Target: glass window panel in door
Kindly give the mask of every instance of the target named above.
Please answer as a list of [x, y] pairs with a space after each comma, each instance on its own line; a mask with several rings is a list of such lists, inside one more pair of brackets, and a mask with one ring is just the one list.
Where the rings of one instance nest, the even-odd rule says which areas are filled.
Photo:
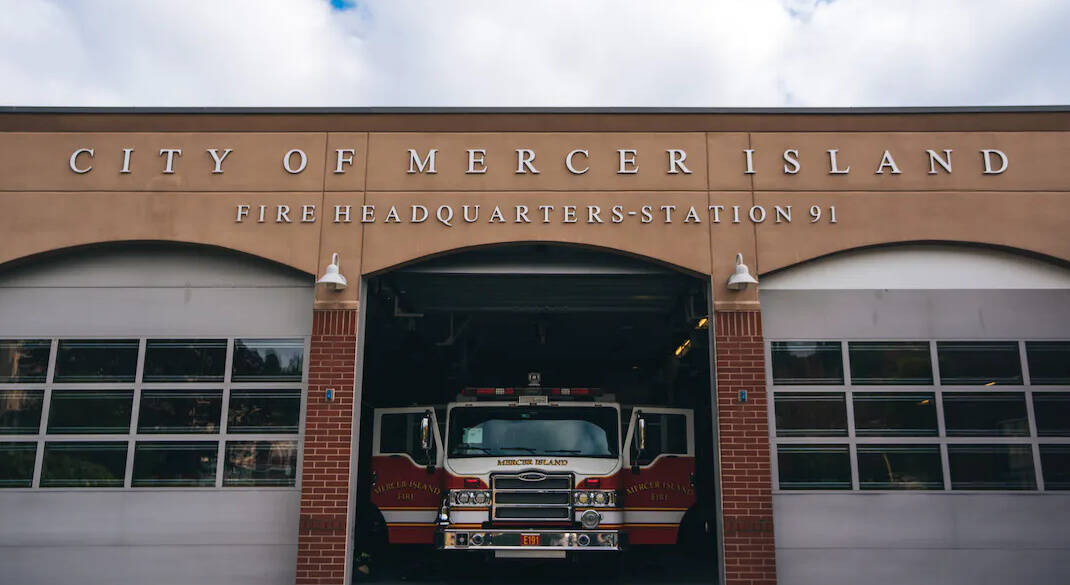
[[47, 432], [61, 434], [128, 434], [130, 427], [133, 390], [115, 390], [57, 389], [52, 392]]
[[1033, 396], [1034, 412], [1038, 436], [1070, 436], [1070, 392], [1038, 392], [1034, 391]]
[[134, 382], [139, 344], [138, 340], [95, 340], [61, 340], [58, 345], [55, 377], [54, 381], [58, 383], [109, 382]]
[[857, 446], [860, 488], [864, 490], [943, 490], [943, 471], [939, 445], [900, 445], [874, 444]]
[[215, 484], [218, 443], [213, 441], [186, 441], [178, 442], [150, 441], [135, 444], [134, 466], [132, 483], [133, 487], [209, 487]]
[[37, 442], [0, 442], [0, 488], [30, 488], [32, 483], [35, 464]]
[[851, 371], [851, 382], [855, 385], [932, 385], [933, 379], [929, 342], [889, 342], [848, 342], [848, 348]]
[[40, 483], [41, 487], [123, 487], [127, 455], [127, 442], [46, 442]]
[[853, 405], [856, 435], [861, 437], [870, 436], [934, 436], [938, 434], [935, 398], [934, 393], [878, 392], [854, 392], [853, 397]]
[[146, 352], [144, 368], [143, 381], [148, 383], [161, 382], [223, 382], [226, 361], [227, 341], [223, 339], [149, 339], [146, 344]]
[[774, 395], [776, 436], [844, 436], [848, 434], [845, 398], [843, 393], [817, 393], [779, 392]]
[[948, 436], [1029, 436], [1029, 430], [1024, 393], [993, 392], [989, 393], [972, 393], [944, 392], [943, 397], [943, 404], [946, 432]]
[[231, 390], [228, 414], [228, 433], [297, 433], [300, 420], [300, 390], [235, 390]]
[[640, 409], [646, 423], [646, 440], [645, 449], [639, 454], [638, 449], [638, 435], [633, 436], [633, 454], [637, 454], [636, 461], [639, 465], [650, 465], [660, 454], [684, 454], [688, 453], [686, 417], [681, 414], [644, 412]]
[[780, 490], [851, 490], [851, 476], [848, 445], [818, 445], [782, 444], [777, 446], [777, 459]]
[[1023, 383], [1018, 345], [1016, 341], [939, 341], [937, 347], [941, 383], [945, 385], [1019, 385]]
[[297, 441], [228, 441], [226, 445], [226, 456], [223, 485], [228, 487], [247, 486], [295, 486], [297, 466]]
[[0, 390], [0, 434], [37, 434], [40, 429], [40, 420], [43, 404], [44, 390]]
[[46, 383], [47, 371], [51, 348], [51, 341], [46, 339], [35, 340], [0, 340], [0, 383]]
[[1046, 490], [1057, 491], [1070, 490], [1070, 444], [1043, 444], [1039, 446], [1042, 471]]
[[214, 433], [219, 431], [221, 418], [222, 398], [222, 390], [166, 390], [143, 390], [140, 402], [138, 428], [140, 433]]
[[293, 381], [302, 381], [304, 342], [300, 337], [293, 339], [239, 339], [235, 341], [232, 380], [236, 382]]
[[1036, 342], [1026, 342], [1026, 351], [1031, 385], [1070, 385], [1070, 341]]
[[973, 445], [951, 444], [948, 449], [952, 490], [1035, 490], [1036, 485], [1031, 446], [1026, 444], [1005, 444]]
[[771, 345], [773, 383], [779, 385], [843, 385], [843, 367], [840, 341], [773, 341]]

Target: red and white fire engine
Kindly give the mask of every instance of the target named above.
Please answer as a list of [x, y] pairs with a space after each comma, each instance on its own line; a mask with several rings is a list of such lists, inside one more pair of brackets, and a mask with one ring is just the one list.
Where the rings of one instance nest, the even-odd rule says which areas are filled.
[[692, 410], [644, 406], [625, 406], [594, 388], [542, 388], [536, 373], [528, 376], [535, 385], [516, 388], [466, 388], [456, 401], [443, 406], [385, 408], [374, 411], [371, 502], [382, 515], [390, 543], [429, 544], [444, 550], [493, 551], [495, 557], [564, 557], [569, 551], [613, 551], [629, 545], [677, 543], [683, 522], [696, 503], [693, 416]]

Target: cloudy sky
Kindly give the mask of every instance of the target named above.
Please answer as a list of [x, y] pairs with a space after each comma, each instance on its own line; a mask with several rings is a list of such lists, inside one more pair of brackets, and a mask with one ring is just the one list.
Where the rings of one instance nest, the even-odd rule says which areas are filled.
[[1022, 105], [1070, 103], [1070, 0], [779, 0], [614, 2], [530, 0], [524, 1], [441, 2], [340, 0], [220, 1], [0, 0], [0, 105], [105, 106], [689, 106], [701, 107]]

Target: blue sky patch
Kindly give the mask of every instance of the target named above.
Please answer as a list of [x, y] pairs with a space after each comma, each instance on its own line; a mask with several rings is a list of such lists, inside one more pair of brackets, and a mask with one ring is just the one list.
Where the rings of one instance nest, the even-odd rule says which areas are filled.
[[336, 10], [343, 11], [352, 9], [356, 7], [356, 0], [329, 0], [331, 7]]

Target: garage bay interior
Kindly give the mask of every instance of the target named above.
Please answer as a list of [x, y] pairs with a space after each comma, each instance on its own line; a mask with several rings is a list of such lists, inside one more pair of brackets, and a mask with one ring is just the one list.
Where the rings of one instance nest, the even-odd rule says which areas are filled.
[[[581, 247], [530, 244], [475, 249], [419, 262], [367, 279], [356, 547], [370, 571], [383, 570], [382, 558], [400, 554], [419, 561], [404, 564], [410, 578], [451, 578], [461, 572], [480, 571], [476, 552], [431, 553], [428, 547], [383, 546], [388, 534], [398, 534], [397, 513], [378, 509], [371, 495], [384, 478], [372, 476], [370, 461], [373, 449], [407, 452], [415, 461], [421, 458], [416, 412], [406, 423], [373, 425], [374, 409], [434, 406], [440, 436], [456, 442], [462, 430], [445, 428], [445, 406], [464, 392], [527, 392], [533, 385], [556, 400], [568, 400], [561, 394], [590, 392], [602, 395], [579, 400], [621, 403], [621, 421], [605, 422], [610, 443], [627, 441], [631, 406], [644, 405], [693, 411], [695, 470], [692, 489], [701, 494], [714, 494], [710, 362], [707, 310], [707, 285], [702, 279], [647, 261]], [[715, 497], [702, 497], [687, 512], [680, 529], [681, 545], [671, 545], [671, 553], [623, 555], [633, 571], [658, 580], [673, 563], [670, 580], [684, 578], [713, 582], [715, 578]], [[520, 457], [534, 452], [528, 444], [492, 452], [485, 446], [467, 447], [503, 457]], [[622, 561], [618, 555], [587, 552], [581, 563], [608, 566]], [[576, 574], [574, 564], [539, 563], [540, 568], [562, 577]], [[582, 448], [558, 450], [565, 456], [580, 453]], [[651, 425], [651, 444], [658, 427]]]

